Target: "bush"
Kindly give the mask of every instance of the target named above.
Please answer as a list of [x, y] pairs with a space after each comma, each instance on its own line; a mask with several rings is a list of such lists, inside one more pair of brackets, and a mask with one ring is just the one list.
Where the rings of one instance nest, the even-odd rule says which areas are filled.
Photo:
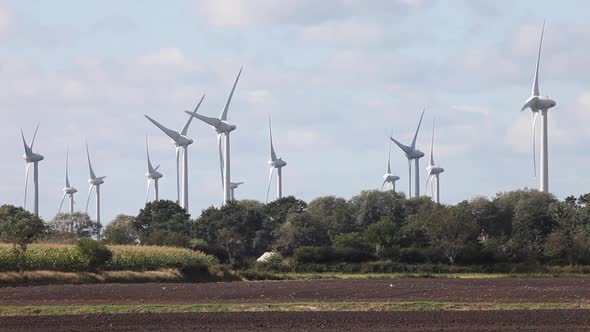
[[94, 240], [90, 238], [84, 238], [77, 241], [76, 246], [81, 255], [88, 261], [88, 270], [95, 271], [101, 269], [107, 261], [111, 259], [113, 255], [111, 251], [101, 242]]
[[334, 254], [333, 250], [329, 247], [320, 247], [308, 246], [304, 246], [298, 248], [294, 250], [293, 258], [296, 262], [301, 264], [314, 263], [324, 263], [332, 261], [334, 258]]
[[400, 262], [405, 263], [423, 263], [427, 260], [421, 248], [411, 247], [407, 248], [404, 248], [400, 249], [400, 259], [399, 257]]
[[351, 262], [363, 262], [373, 260], [375, 257], [370, 253], [364, 250], [359, 249], [355, 248], [337, 248], [333, 250], [333, 259], [338, 261]]

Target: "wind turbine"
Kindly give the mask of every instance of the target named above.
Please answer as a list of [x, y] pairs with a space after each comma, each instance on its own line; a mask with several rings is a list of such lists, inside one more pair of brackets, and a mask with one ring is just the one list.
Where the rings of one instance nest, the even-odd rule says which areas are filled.
[[163, 174], [157, 171], [160, 165], [153, 167], [150, 159], [149, 150], [148, 140], [146, 135], [146, 146], [147, 168], [147, 173], [145, 174], [148, 179], [147, 183], [146, 200], [147, 205], [149, 195], [150, 187], [152, 180], [154, 183], [155, 201], [159, 201], [159, 179], [163, 177]]
[[26, 163], [25, 185], [24, 200], [24, 208], [26, 209], [27, 198], [28, 180], [29, 175], [30, 165], [33, 164], [34, 172], [33, 176], [34, 188], [34, 215], [39, 217], [39, 188], [38, 167], [38, 163], [43, 160], [44, 160], [44, 156], [34, 153], [33, 150], [34, 145], [39, 126], [39, 123], [35, 130], [30, 146], [28, 146], [24, 136], [23, 130], [21, 128], [21, 135], [25, 151], [25, 154], [22, 156]]
[[423, 109], [416, 131], [410, 146], [405, 145], [401, 143], [392, 137], [389, 138], [403, 151], [406, 156], [408, 160], [409, 184], [409, 193], [408, 197], [411, 197], [411, 161], [414, 160], [415, 162], [415, 197], [420, 197], [419, 180], [419, 159], [424, 156], [424, 153], [416, 148], [416, 142], [422, 120], [424, 115], [425, 109]]
[[70, 185], [68, 173], [69, 165], [69, 147], [66, 154], [66, 161], [65, 182], [65, 187], [61, 190], [64, 192], [60, 205], [58, 212], [58, 214], [61, 213], [62, 207], [64, 202], [66, 198], [66, 196], [69, 196], [70, 200], [70, 213], [74, 213], [74, 194], [78, 192], [78, 190]]
[[533, 119], [532, 123], [533, 129], [533, 153], [534, 171], [536, 175], [535, 136], [535, 127], [538, 114], [541, 113], [542, 122], [541, 155], [541, 168], [540, 191], [544, 192], [548, 192], [548, 143], [547, 120], [547, 113], [549, 109], [556, 106], [556, 101], [548, 97], [540, 96], [538, 79], [539, 73], [539, 68], [542, 45], [545, 25], [545, 21], [542, 28], [534, 77], [531, 95], [521, 109], [522, 111], [528, 108], [532, 111]]
[[231, 200], [234, 201], [235, 199], [235, 189], [236, 189], [242, 184], [244, 184], [244, 182], [231, 182], [230, 184], [230, 188], [231, 194], [230, 192]]
[[[188, 146], [194, 142], [193, 140], [186, 137], [189, 127], [192, 121], [192, 116], [186, 122], [180, 133], [165, 127], [161, 124], [147, 115], [144, 116], [157, 127], [164, 132], [167, 136], [171, 138], [176, 148], [177, 193], [177, 201], [185, 210], [188, 214], [189, 209], [188, 205]], [[180, 156], [181, 148], [183, 153], [182, 182], [182, 201], [181, 198], [181, 191], [180, 176], [181, 178]], [[191, 115], [196, 114], [206, 94], [203, 95], [193, 112], [187, 112]]]
[[[230, 133], [237, 128], [235, 124], [230, 124], [227, 120], [228, 110], [238, 81], [242, 72], [242, 68], [241, 68], [236, 78], [226, 103], [219, 118], [208, 117], [199, 114], [195, 112], [191, 113], [187, 111], [184, 111], [192, 116], [190, 117], [195, 117], [214, 128], [217, 133], [221, 176], [224, 195], [223, 202], [227, 202], [231, 200], [231, 190], [230, 186], [231, 182], [230, 157]], [[222, 136], [225, 136], [225, 153], [223, 153], [222, 142]]]
[[269, 117], [269, 128], [270, 138], [271, 158], [268, 162], [270, 169], [268, 185], [267, 191], [266, 202], [268, 202], [268, 199], [273, 172], [274, 169], [277, 169], [277, 197], [278, 199], [282, 198], [282, 168], [288, 164], [281, 158], [277, 158], [274, 148], [272, 138], [272, 129], [270, 115]]
[[[436, 204], [440, 204], [440, 188], [439, 175], [444, 172], [444, 168], [435, 165], [433, 155], [434, 137], [435, 127], [435, 123], [433, 120], [432, 138], [430, 152], [430, 156], [429, 165], [426, 169], [427, 171], [427, 175], [426, 188], [430, 183], [431, 187], [431, 192]], [[434, 196], [434, 183], [436, 183], [436, 193]]]
[[396, 188], [395, 184], [400, 178], [401, 177], [392, 174], [390, 165], [391, 147], [392, 142], [391, 139], [389, 143], [388, 158], [386, 172], [383, 177], [384, 180], [381, 189], [382, 191], [386, 184], [391, 184], [392, 188], [392, 191], [395, 192]]
[[89, 189], [86, 207], [86, 214], [88, 211], [88, 207], [93, 187], [96, 188], [96, 221], [100, 226], [100, 185], [102, 185], [106, 176], [97, 177], [94, 172], [92, 166], [89, 151], [88, 144], [86, 141], [86, 148], [88, 164], [89, 167], [90, 177], [88, 181], [89, 185]]

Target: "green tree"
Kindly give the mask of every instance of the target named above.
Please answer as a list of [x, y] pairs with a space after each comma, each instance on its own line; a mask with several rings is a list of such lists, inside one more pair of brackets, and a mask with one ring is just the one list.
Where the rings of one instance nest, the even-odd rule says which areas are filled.
[[315, 218], [325, 225], [331, 240], [333, 240], [340, 234], [353, 232], [357, 230], [354, 220], [354, 216], [352, 208], [348, 202], [344, 199], [333, 196], [326, 196], [317, 198], [309, 202], [307, 211]]
[[406, 201], [404, 196], [390, 191], [385, 192], [374, 190], [370, 191], [364, 191], [351, 199], [350, 204], [355, 214], [356, 223], [360, 229], [364, 229], [372, 224], [382, 220], [386, 220], [395, 224], [401, 225], [405, 218]]
[[72, 238], [77, 239], [85, 237], [91, 237], [98, 238], [100, 234], [102, 226], [97, 222], [92, 220], [87, 213], [77, 212], [73, 213], [61, 213], [56, 215], [52, 220], [47, 223], [50, 231], [50, 237], [54, 238], [64, 238], [62, 239]]
[[188, 214], [177, 203], [167, 200], [159, 200], [161, 201], [149, 202], [145, 206], [133, 220], [133, 226], [137, 231], [142, 244], [153, 245], [187, 246], [191, 238], [193, 226]]
[[327, 230], [321, 222], [308, 213], [292, 213], [287, 216], [287, 221], [278, 228], [276, 232], [276, 240], [274, 244], [274, 249], [285, 255], [291, 255], [296, 248], [303, 246], [329, 246], [331, 245]]
[[22, 273], [23, 268], [22, 255], [26, 250], [28, 245], [45, 234], [47, 228], [44, 222], [38, 217], [20, 207], [16, 207], [11, 205], [4, 205], [0, 207], [0, 240], [9, 243], [13, 244], [13, 253], [19, 263], [19, 267]]
[[112, 244], [132, 244], [136, 243], [139, 239], [137, 232], [133, 224], [134, 217], [126, 215], [121, 214], [116, 216], [114, 220], [109, 223], [106, 227], [104, 233], [104, 238], [105, 242]]

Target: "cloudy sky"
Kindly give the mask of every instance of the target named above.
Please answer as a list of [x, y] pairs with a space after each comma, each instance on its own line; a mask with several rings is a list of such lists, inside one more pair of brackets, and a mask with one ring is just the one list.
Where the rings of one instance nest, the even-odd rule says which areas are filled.
[[[428, 154], [433, 117], [437, 118], [435, 160], [447, 170], [441, 177], [443, 202], [452, 203], [474, 196], [539, 185], [532, 169], [530, 113], [518, 111], [530, 93], [537, 44], [543, 19], [548, 19], [540, 79], [541, 92], [559, 101], [550, 114], [550, 190], [560, 198], [590, 191], [588, 144], [590, 140], [590, 89], [587, 72], [590, 67], [590, 4], [585, 1], [532, 1], [329, 0], [214, 0], [165, 2], [159, 1], [0, 1], [0, 186], [0, 203], [23, 204], [24, 167], [19, 128], [30, 138], [38, 120], [41, 124], [35, 149], [47, 158], [40, 165], [41, 215], [48, 220], [57, 212], [64, 182], [65, 147], [70, 146], [71, 183], [79, 189], [78, 208], [85, 208], [88, 172], [83, 147], [84, 138], [88, 140], [97, 174], [108, 176], [102, 188], [104, 222], [121, 213], [136, 214], [144, 203], [146, 162], [144, 152], [144, 136], [149, 134], [154, 162], [162, 165], [161, 197], [175, 199], [174, 149], [172, 143], [142, 116], [146, 113], [178, 131], [188, 117], [182, 110], [193, 108], [201, 94], [207, 94], [200, 113], [218, 116], [240, 65], [245, 67], [228, 118], [239, 127], [232, 135], [232, 179], [247, 181], [236, 193], [237, 197], [265, 200], [269, 147], [266, 117], [272, 115], [277, 152], [289, 163], [284, 170], [284, 192], [308, 200], [328, 193], [348, 198], [365, 189], [378, 189], [385, 170], [390, 129], [401, 141], [410, 142], [423, 104], [428, 107], [417, 147]], [[219, 204], [222, 199], [214, 130], [195, 120], [188, 133], [196, 142], [190, 148], [190, 212], [197, 216], [203, 208]], [[391, 167], [402, 178], [397, 187], [407, 191], [407, 162], [400, 150], [394, 147]]]

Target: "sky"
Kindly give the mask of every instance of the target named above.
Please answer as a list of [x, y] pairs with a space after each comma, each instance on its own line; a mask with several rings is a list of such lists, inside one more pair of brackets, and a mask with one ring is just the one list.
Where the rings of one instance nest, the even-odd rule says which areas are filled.
[[[588, 145], [590, 141], [590, 92], [587, 70], [590, 66], [590, 3], [586, 1], [380, 0], [369, 1], [343, 0], [319, 1], [308, 0], [92, 1], [0, 1], [0, 203], [23, 205], [25, 164], [20, 134], [21, 127], [29, 141], [38, 122], [40, 127], [34, 150], [46, 157], [40, 164], [40, 213], [47, 221], [56, 214], [63, 193], [66, 149], [70, 148], [70, 182], [78, 188], [77, 209], [84, 210], [88, 189], [84, 142], [88, 141], [96, 174], [108, 176], [101, 188], [103, 224], [121, 213], [135, 215], [144, 204], [146, 187], [145, 136], [149, 136], [152, 160], [165, 175], [160, 184], [160, 197], [175, 200], [175, 159], [173, 143], [142, 116], [146, 113], [172, 129], [179, 130], [203, 93], [207, 93], [199, 112], [213, 117], [220, 114], [238, 69], [245, 67], [229, 111], [229, 121], [238, 126], [232, 134], [232, 181], [246, 181], [236, 192], [236, 198], [265, 201], [270, 156], [267, 117], [271, 115], [276, 153], [289, 164], [283, 169], [285, 194], [308, 200], [328, 194], [349, 198], [367, 189], [379, 189], [386, 166], [390, 134], [409, 145], [423, 106], [426, 112], [416, 147], [429, 154], [433, 120], [436, 116], [435, 161], [446, 170], [441, 176], [441, 202], [450, 204], [479, 195], [493, 196], [498, 192], [537, 186], [540, 179], [533, 177], [530, 112], [519, 111], [530, 94], [541, 25], [547, 20], [540, 75], [540, 91], [559, 103], [549, 114], [550, 191], [560, 198], [590, 192]], [[215, 132], [201, 121], [192, 122], [188, 136], [196, 142], [189, 148], [190, 213], [195, 216], [209, 206], [219, 206], [222, 198]], [[392, 171], [401, 177], [397, 189], [408, 192], [407, 161], [399, 148], [392, 146]], [[421, 160], [421, 192], [425, 187], [427, 157]], [[95, 215], [92, 200], [89, 214]]]

